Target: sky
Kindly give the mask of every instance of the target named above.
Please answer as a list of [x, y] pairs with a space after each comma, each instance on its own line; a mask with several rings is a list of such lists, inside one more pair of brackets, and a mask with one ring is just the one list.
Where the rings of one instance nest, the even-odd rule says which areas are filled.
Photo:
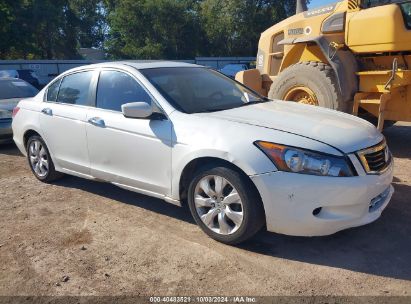
[[337, 2], [337, 0], [311, 0], [309, 5], [308, 6], [309, 8], [313, 8], [321, 6], [326, 4], [331, 3]]

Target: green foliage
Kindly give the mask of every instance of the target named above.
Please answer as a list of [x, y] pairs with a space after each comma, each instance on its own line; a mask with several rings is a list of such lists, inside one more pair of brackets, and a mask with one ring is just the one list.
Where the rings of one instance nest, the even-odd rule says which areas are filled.
[[208, 43], [209, 55], [218, 56], [223, 56], [227, 54], [234, 56], [249, 56], [256, 53], [259, 38], [261, 33], [274, 24], [286, 18], [292, 10], [291, 9], [290, 3], [295, 1], [247, 0], [243, 1], [233, 0], [206, 0], [201, 3], [201, 19]]
[[260, 34], [269, 27], [295, 12], [295, 0], [172, 0], [107, 0], [106, 5], [109, 11], [108, 20], [110, 27], [109, 36], [106, 44], [108, 51], [112, 58], [160, 59], [160, 58], [175, 59], [192, 58], [196, 56], [250, 56], [256, 54]]
[[185, 59], [197, 56], [248, 56], [256, 54], [259, 39], [261, 32], [295, 12], [295, 0], [0, 0], [0, 59], [79, 59], [78, 48], [83, 47], [93, 47], [104, 48], [110, 58], [155, 59]]
[[113, 5], [109, 9], [108, 21], [110, 25], [110, 37], [107, 43], [108, 50], [113, 57], [146, 59], [171, 58], [176, 59], [191, 58], [195, 56], [197, 50], [200, 27], [196, 15], [196, 5], [195, 1], [162, 0], [119, 0]]
[[103, 38], [101, 27], [104, 22], [103, 15], [99, 9], [100, 1], [94, 0], [0, 0], [0, 33], [2, 38], [0, 42], [0, 59], [30, 59], [34, 58], [49, 59], [72, 59], [81, 58], [78, 54], [78, 47], [82, 47], [101, 46]]

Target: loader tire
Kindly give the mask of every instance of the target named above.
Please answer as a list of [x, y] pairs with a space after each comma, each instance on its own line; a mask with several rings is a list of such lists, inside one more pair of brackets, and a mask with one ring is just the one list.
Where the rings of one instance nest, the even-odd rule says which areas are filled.
[[331, 66], [321, 62], [311, 62], [301, 62], [288, 67], [277, 76], [272, 84], [268, 94], [268, 98], [282, 100], [293, 101], [323, 107], [349, 113], [353, 112], [349, 102], [344, 102], [341, 94], [336, 76]]

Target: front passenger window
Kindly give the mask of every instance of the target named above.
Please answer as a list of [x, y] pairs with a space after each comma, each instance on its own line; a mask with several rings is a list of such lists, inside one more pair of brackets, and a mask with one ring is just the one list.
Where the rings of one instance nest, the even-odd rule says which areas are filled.
[[134, 102], [146, 102], [151, 104], [151, 97], [143, 88], [139, 83], [130, 76], [122, 72], [114, 71], [102, 71], [99, 79], [97, 93], [97, 108], [117, 111], [121, 112], [121, 106], [124, 104]]

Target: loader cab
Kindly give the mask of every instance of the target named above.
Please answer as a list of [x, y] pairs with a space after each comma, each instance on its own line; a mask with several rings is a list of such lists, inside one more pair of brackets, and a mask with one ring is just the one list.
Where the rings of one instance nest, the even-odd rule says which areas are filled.
[[360, 7], [361, 9], [365, 9], [392, 4], [398, 4], [402, 12], [405, 24], [408, 29], [411, 29], [411, 1], [397, 0], [362, 0], [360, 3]]
[[366, 0], [361, 2], [361, 11], [347, 13], [346, 29], [346, 45], [355, 53], [361, 54], [366, 53], [397, 52], [411, 51], [411, 1], [398, 1]]
[[391, 4], [402, 4], [410, 1], [402, 0], [361, 0], [360, 3], [360, 7], [363, 9], [379, 6], [381, 6]]

